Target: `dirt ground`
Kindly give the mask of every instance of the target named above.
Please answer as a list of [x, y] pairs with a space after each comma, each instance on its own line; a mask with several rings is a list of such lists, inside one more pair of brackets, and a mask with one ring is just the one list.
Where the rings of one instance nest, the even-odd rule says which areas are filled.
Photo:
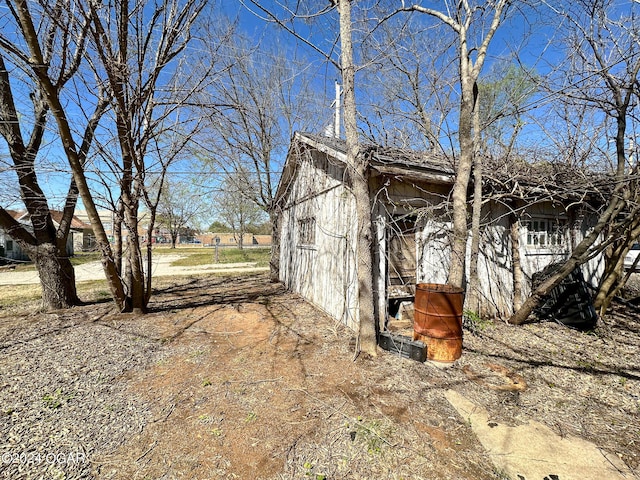
[[488, 409], [495, 421], [516, 425], [536, 419], [562, 435], [577, 435], [618, 456], [636, 472], [640, 472], [640, 322], [637, 312], [619, 306], [594, 332], [581, 333], [553, 323], [511, 327], [501, 322], [480, 322], [464, 332], [464, 356], [451, 368], [441, 369], [380, 351], [378, 358], [354, 357], [354, 334], [262, 274], [230, 277], [198, 277], [167, 282], [153, 297], [150, 314], [138, 316], [113, 313], [109, 302], [50, 313], [0, 312], [0, 478], [105, 479], [507, 479], [505, 473], [494, 467], [465, 419], [460, 417], [443, 396], [450, 388]]

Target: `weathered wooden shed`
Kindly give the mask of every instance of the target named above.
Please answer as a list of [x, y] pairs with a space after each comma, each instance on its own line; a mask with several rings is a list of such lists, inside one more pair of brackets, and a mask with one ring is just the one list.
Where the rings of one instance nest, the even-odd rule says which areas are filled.
[[[345, 175], [346, 150], [344, 140], [296, 132], [290, 147], [276, 197], [280, 211], [280, 279], [286, 286], [352, 329], [358, 326], [358, 290], [356, 270], [356, 245], [357, 225], [355, 202]], [[454, 179], [454, 168], [445, 157], [366, 144], [361, 153], [369, 158], [368, 178], [373, 222], [374, 296], [379, 328], [383, 330], [402, 304], [413, 301], [416, 283], [445, 283], [448, 275], [451, 225], [449, 198]], [[507, 185], [494, 175], [487, 184], [492, 193], [483, 207], [481, 245], [478, 262], [479, 278], [480, 315], [505, 317], [513, 313], [515, 304], [530, 292], [532, 276], [552, 263], [565, 259], [590, 228], [591, 214], [587, 204], [551, 191], [543, 185], [520, 185], [513, 175]], [[601, 269], [598, 258], [583, 267], [586, 280], [593, 282]]]

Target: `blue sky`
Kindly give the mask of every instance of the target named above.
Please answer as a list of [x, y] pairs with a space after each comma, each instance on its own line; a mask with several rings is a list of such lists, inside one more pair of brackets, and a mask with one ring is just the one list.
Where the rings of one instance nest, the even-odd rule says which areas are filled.
[[[553, 16], [535, 16], [529, 11], [521, 11], [500, 28], [491, 46], [485, 72], [490, 72], [492, 63], [500, 60], [513, 58], [515, 51], [525, 66], [534, 68], [541, 74], [548, 72], [551, 68], [566, 58], [555, 36], [555, 30], [549, 26], [548, 22], [554, 20]], [[318, 106], [318, 116], [327, 119], [327, 123], [331, 121], [332, 111], [330, 106], [334, 93], [334, 80], [339, 76], [335, 68], [310, 47], [302, 45], [289, 34], [247, 10], [243, 3], [250, 5], [250, 0], [218, 0], [218, 8], [232, 20], [238, 19], [240, 29], [266, 46], [278, 43], [286, 50], [302, 52], [308, 61], [307, 69], [314, 77], [314, 93]], [[327, 49], [332, 47], [337, 35], [336, 13], [332, 12], [317, 24], [295, 21], [295, 27], [298, 32]], [[51, 190], [52, 205], [60, 202], [66, 192], [67, 182], [62, 180], [66, 175], [51, 168], [47, 174], [45, 186]], [[376, 85], [367, 79], [366, 87], [370, 88], [370, 95], [383, 96], [389, 88], [385, 84]], [[44, 153], [43, 161], [56, 157], [59, 148], [55, 142], [55, 131], [50, 138], [52, 143]], [[640, 5], [630, 0], [616, 0], [617, 7], [622, 11], [632, 8], [639, 9]], [[359, 15], [363, 8], [372, 3], [366, 0], [354, 3], [354, 16]], [[447, 27], [440, 25], [434, 27], [441, 37], [449, 33]], [[275, 0], [264, 0], [260, 3], [268, 8], [279, 5]], [[364, 105], [369, 97], [362, 89], [357, 97]], [[306, 5], [321, 6], [329, 2], [307, 2]], [[443, 2], [422, 2], [422, 4], [442, 6]], [[431, 18], [424, 16], [420, 21], [435, 24]], [[356, 41], [356, 55], [361, 58], [359, 50], [361, 45]], [[364, 82], [366, 78], [363, 72], [358, 75], [358, 80]], [[338, 48], [332, 51], [334, 61], [337, 60]], [[452, 129], [455, 125], [455, 116], [449, 121]], [[400, 1], [394, 2], [389, 0], [388, 4], [399, 5]], [[427, 42], [425, 49], [430, 48]]]

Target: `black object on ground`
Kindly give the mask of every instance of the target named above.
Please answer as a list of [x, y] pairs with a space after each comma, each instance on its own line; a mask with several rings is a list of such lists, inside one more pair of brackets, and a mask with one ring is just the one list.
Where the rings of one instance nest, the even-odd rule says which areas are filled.
[[[544, 303], [537, 309], [536, 313], [539, 318], [554, 320], [567, 326], [581, 330], [590, 330], [594, 328], [597, 322], [598, 316], [593, 305], [593, 299], [590, 291], [592, 287], [585, 280], [580, 268], [575, 268], [559, 285], [554, 288], [546, 298]], [[534, 289], [559, 268], [561, 264], [552, 264], [532, 276], [532, 285]]]
[[386, 350], [399, 355], [402, 357], [414, 360], [421, 362], [425, 362], [427, 357], [426, 347], [424, 343], [420, 341], [415, 341], [407, 336], [393, 334], [389, 332], [385, 331], [380, 333], [379, 340], [380, 347]]

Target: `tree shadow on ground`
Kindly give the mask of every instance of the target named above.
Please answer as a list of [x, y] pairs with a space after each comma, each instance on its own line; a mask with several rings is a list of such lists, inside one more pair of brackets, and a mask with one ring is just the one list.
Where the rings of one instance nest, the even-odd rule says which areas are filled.
[[[500, 360], [505, 360], [517, 363], [523, 368], [530, 367], [553, 367], [593, 375], [613, 375], [631, 380], [640, 380], [640, 364], [637, 358], [630, 357], [628, 362], [621, 363], [619, 354], [622, 349], [640, 351], [640, 314], [618, 307], [605, 319], [600, 321], [597, 331], [583, 332], [563, 326], [555, 325], [551, 322], [547, 323], [549, 330], [543, 328], [527, 334], [537, 337], [538, 341], [523, 344], [506, 339], [487, 331], [480, 333], [485, 340], [478, 348], [464, 348], [469, 352]], [[579, 344], [583, 348], [575, 348]], [[537, 325], [545, 326], [544, 322]]]
[[176, 311], [214, 305], [235, 305], [247, 302], [264, 304], [268, 298], [283, 294], [286, 290], [282, 284], [270, 282], [268, 276], [264, 274], [218, 277], [200, 277], [184, 282], [179, 282], [168, 287], [155, 290], [149, 306], [149, 313], [155, 313], [169, 311]]

